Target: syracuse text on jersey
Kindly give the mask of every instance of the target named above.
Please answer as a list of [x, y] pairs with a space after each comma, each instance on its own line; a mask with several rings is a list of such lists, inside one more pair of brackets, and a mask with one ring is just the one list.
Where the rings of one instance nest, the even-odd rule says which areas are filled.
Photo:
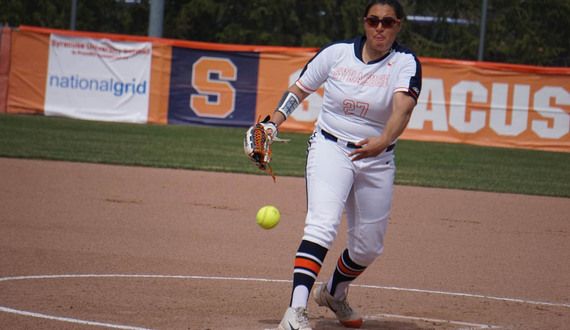
[[373, 74], [367, 74], [350, 69], [342, 67], [337, 67], [333, 73], [333, 78], [339, 80], [360, 85], [364, 86], [377, 87], [388, 87], [388, 83], [390, 78], [390, 74], [375, 75]]

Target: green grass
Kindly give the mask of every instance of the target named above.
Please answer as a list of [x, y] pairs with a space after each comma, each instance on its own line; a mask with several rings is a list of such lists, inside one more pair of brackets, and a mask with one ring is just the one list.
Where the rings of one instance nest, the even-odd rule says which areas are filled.
[[[243, 153], [243, 138], [246, 128], [205, 127], [169, 125], [145, 125], [98, 122], [39, 116], [0, 115], [0, 157], [41, 159], [199, 170], [248, 173], [262, 175], [267, 174], [255, 168]], [[400, 140], [396, 149], [396, 184], [551, 196], [570, 197], [570, 153], [561, 153], [516, 149], [482, 147], [454, 144], [434, 143]], [[274, 143], [272, 166], [277, 176], [303, 176], [308, 134], [280, 132], [279, 137], [293, 140], [288, 144]]]
[[423, 143], [403, 140], [398, 142], [396, 182], [399, 184], [408, 185], [449, 188], [552, 196], [570, 197], [570, 153], [549, 152], [530, 150], [484, 147], [456, 144], [434, 143]]

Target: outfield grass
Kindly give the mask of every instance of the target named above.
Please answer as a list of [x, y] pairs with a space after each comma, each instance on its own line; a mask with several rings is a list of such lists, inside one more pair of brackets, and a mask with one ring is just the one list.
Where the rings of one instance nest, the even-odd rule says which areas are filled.
[[[246, 128], [203, 127], [170, 125], [145, 125], [98, 122], [39, 116], [0, 115], [0, 157], [26, 158], [127, 165], [247, 173], [262, 175], [267, 174], [255, 168], [243, 153], [243, 138]], [[455, 144], [434, 143], [400, 140], [396, 148], [397, 184], [553, 196], [570, 197], [570, 153], [560, 153], [515, 149], [480, 147]], [[303, 176], [308, 134], [280, 132], [279, 137], [293, 140], [288, 144], [274, 143], [272, 166], [277, 176]]]

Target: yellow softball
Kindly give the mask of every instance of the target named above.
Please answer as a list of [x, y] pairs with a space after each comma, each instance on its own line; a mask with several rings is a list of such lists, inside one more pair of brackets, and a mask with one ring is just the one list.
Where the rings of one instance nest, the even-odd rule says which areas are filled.
[[258, 224], [265, 229], [270, 229], [275, 227], [279, 223], [280, 219], [280, 214], [277, 208], [273, 206], [265, 206], [258, 210], [256, 219]]

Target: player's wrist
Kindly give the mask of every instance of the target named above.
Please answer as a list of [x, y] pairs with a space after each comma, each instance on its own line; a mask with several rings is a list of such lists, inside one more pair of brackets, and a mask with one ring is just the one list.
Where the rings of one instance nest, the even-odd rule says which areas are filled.
[[300, 101], [298, 97], [293, 93], [289, 91], [285, 91], [283, 94], [275, 111], [279, 113], [284, 117], [285, 121], [293, 111], [297, 108], [300, 103]]
[[275, 127], [279, 127], [286, 119], [285, 115], [276, 109], [273, 114], [271, 121], [272, 122], [277, 126]]

